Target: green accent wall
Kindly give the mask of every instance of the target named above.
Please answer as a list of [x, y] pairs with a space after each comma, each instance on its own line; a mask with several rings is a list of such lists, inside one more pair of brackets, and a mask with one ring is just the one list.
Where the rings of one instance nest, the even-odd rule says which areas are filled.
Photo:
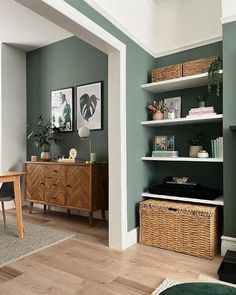
[[[201, 183], [202, 185], [220, 189], [223, 193], [223, 167], [222, 163], [205, 163], [183, 162], [178, 162], [174, 163], [170, 162], [155, 162], [153, 163], [145, 163], [150, 166], [156, 178], [152, 180], [152, 184], [161, 182], [164, 177], [172, 175], [173, 176], [187, 176], [193, 180]], [[188, 141], [197, 133], [203, 133], [204, 137], [204, 143], [203, 148], [210, 152], [211, 150], [210, 140], [222, 136], [222, 123], [207, 123], [209, 124], [186, 125], [157, 128], [154, 128], [153, 139], [155, 135], [175, 135], [175, 143], [176, 149], [179, 153], [179, 156], [188, 156], [189, 150], [189, 145]], [[216, 55], [222, 57], [222, 42], [219, 42], [211, 44], [162, 57], [156, 59], [156, 67], [161, 67], [184, 62], [209, 56]], [[195, 96], [208, 94], [207, 86], [169, 92], [156, 95], [156, 99], [161, 99], [171, 97], [181, 96], [181, 116], [185, 117], [191, 108], [197, 107], [199, 106]], [[214, 92], [212, 92], [207, 99], [206, 106], [214, 106], [217, 113], [222, 114], [222, 93], [218, 98]], [[146, 154], [150, 153], [150, 148], [146, 153]]]
[[[98, 160], [108, 160], [108, 130], [107, 121], [108, 95], [107, 91], [108, 85], [108, 56], [104, 53], [76, 37], [71, 37], [66, 39], [27, 53], [27, 118], [28, 124], [34, 124], [41, 113], [47, 119], [51, 118], [51, 91], [57, 89], [63, 88], [100, 81], [104, 81], [103, 110], [103, 130], [91, 131], [92, 151], [97, 153]], [[58, 146], [52, 145], [52, 154], [64, 154], [68, 157], [69, 150], [73, 147], [77, 149], [79, 160], [89, 160], [89, 155], [88, 142], [81, 140], [77, 133], [76, 114], [76, 90], [74, 87], [74, 123], [73, 121], [74, 132], [65, 132], [61, 133], [62, 143]], [[32, 154], [40, 155], [40, 151], [33, 144], [33, 137], [28, 143], [28, 160]]]
[[223, 80], [224, 86], [224, 93], [223, 91], [224, 101], [223, 105], [224, 111], [223, 129], [224, 137], [224, 210], [224, 235], [227, 236], [236, 238], [236, 213], [235, 215], [236, 207], [236, 177], [235, 173], [236, 161], [236, 134], [229, 130], [229, 125], [236, 125], [236, 43], [235, 39], [236, 31], [236, 22], [234, 22], [223, 25], [223, 50], [224, 72]]
[[[150, 72], [155, 66], [155, 59], [102, 16], [82, 0], [67, 0], [68, 3], [116, 37], [126, 45], [127, 59], [126, 64], [127, 68], [126, 77], [127, 88], [126, 92], [127, 96], [127, 183], [128, 201], [127, 205], [128, 209], [128, 230], [131, 230], [138, 226], [138, 204], [143, 199], [141, 195], [145, 186], [149, 183], [151, 176], [151, 170], [140, 160], [147, 148], [152, 137], [152, 130], [147, 131], [141, 127], [140, 122], [146, 118], [146, 103], [152, 99], [152, 95], [141, 88], [141, 84], [146, 83], [150, 77]], [[39, 86], [34, 78], [34, 85], [28, 85], [28, 101], [32, 99], [37, 104], [34, 108], [33, 103], [29, 102], [28, 111], [29, 122], [39, 114], [39, 109], [44, 110], [48, 115], [48, 107], [44, 106], [44, 102], [49, 98], [48, 93], [51, 88], [63, 87], [62, 82], [68, 86], [67, 81], [64, 81], [65, 77], [64, 67], [68, 58], [71, 58], [69, 53], [66, 54], [65, 60], [60, 60], [63, 66], [59, 73], [55, 73], [56, 77], [59, 74], [61, 78], [56, 85], [49, 85], [48, 80], [44, 78], [44, 82]], [[54, 45], [50, 45], [48, 53], [39, 50], [40, 54], [46, 54], [44, 65], [39, 65], [39, 68], [33, 67], [43, 75], [47, 75], [50, 81], [54, 81], [54, 70], [47, 64], [49, 63], [55, 67], [57, 62], [50, 63], [50, 59], [54, 57], [52, 52], [49, 59], [49, 52]], [[73, 85], [73, 82], [82, 84], [83, 75], [92, 74], [96, 69], [93, 60], [84, 55], [82, 59], [86, 60], [87, 66], [91, 65], [90, 70], [83, 72], [78, 76], [70, 75], [75, 78], [69, 83]], [[72, 139], [75, 140], [76, 134], [67, 135], [65, 143], [67, 150], [71, 145]], [[79, 51], [78, 54], [73, 56], [72, 60], [75, 64], [79, 58]], [[29, 65], [28, 70], [28, 78], [31, 79], [30, 75], [33, 74]], [[96, 79], [92, 79], [92, 76], [86, 76], [92, 80], [103, 80], [100, 76]], [[29, 146], [28, 156], [32, 153], [32, 146]], [[32, 51], [30, 59], [33, 61], [34, 52]], [[68, 69], [65, 74], [70, 74]]]

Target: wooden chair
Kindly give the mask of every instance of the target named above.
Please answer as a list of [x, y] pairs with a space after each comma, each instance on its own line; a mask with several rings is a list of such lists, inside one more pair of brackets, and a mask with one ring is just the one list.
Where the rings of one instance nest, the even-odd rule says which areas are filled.
[[[4, 182], [6, 183], [2, 183], [2, 185], [0, 188], [0, 199], [2, 210], [3, 217], [4, 227], [6, 227], [6, 214], [5, 209], [4, 202], [13, 201], [14, 201], [15, 204], [14, 186], [12, 182]], [[10, 168], [8, 171], [23, 171], [23, 164], [19, 163]], [[24, 228], [23, 226], [23, 230], [24, 232]]]

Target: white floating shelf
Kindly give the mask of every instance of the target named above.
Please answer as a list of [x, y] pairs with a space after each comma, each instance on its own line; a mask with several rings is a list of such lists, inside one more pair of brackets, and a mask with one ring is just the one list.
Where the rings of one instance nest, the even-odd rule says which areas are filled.
[[[184, 89], [198, 87], [202, 86], [206, 86], [208, 83], [208, 73], [204, 73], [196, 75], [195, 75], [168, 80], [157, 82], [149, 83], [141, 85], [142, 88], [153, 93], [159, 93], [171, 91]], [[223, 70], [221, 70], [219, 74], [223, 74]]]
[[221, 114], [217, 114], [219, 115], [204, 116], [192, 118], [183, 118], [171, 119], [157, 120], [143, 121], [142, 120], [141, 125], [148, 126], [164, 126], [181, 125], [196, 124], [207, 123], [222, 122], [223, 120], [223, 115]]
[[141, 159], [145, 161], [169, 161], [178, 162], [176, 161], [185, 162], [212, 162], [210, 163], [217, 162], [223, 162], [223, 158], [200, 158], [182, 157], [142, 157]]
[[150, 192], [146, 192], [142, 193], [142, 195], [143, 197], [152, 198], [162, 199], [179, 201], [186, 202], [198, 203], [203, 204], [207, 204], [223, 206], [224, 205], [223, 196], [221, 196], [215, 199], [216, 200], [211, 200], [192, 198], [187, 198], [176, 196], [161, 195], [149, 193]]

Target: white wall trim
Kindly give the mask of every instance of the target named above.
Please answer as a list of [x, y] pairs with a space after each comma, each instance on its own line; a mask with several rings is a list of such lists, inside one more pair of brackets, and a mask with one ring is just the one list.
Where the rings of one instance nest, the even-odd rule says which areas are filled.
[[236, 251], [236, 238], [224, 236], [222, 236], [221, 239], [221, 255], [223, 256], [225, 255], [227, 250], [229, 250]]
[[221, 19], [221, 23], [224, 24], [232, 22], [235, 22], [236, 20], [236, 15], [234, 15], [232, 16], [222, 17]]
[[135, 228], [132, 230], [128, 232], [127, 231], [126, 238], [126, 245], [125, 245], [126, 247], [124, 248], [127, 248], [137, 243], [138, 241], [139, 227]]
[[[115, 77], [111, 76], [109, 80], [108, 91], [108, 96], [111, 101], [112, 97], [118, 104], [119, 110], [111, 106], [109, 107], [116, 112], [108, 116], [108, 120], [112, 120], [108, 127], [109, 141], [109, 162], [112, 163], [109, 172], [109, 199], [113, 202], [109, 206], [109, 246], [118, 250], [125, 250], [131, 241], [127, 242], [127, 157], [126, 134], [126, 45], [112, 35], [94, 22], [81, 13], [76, 9], [62, 0], [15, 0], [18, 2], [60, 26], [65, 27], [69, 32], [71, 27], [71, 32], [87, 42], [108, 54], [109, 73], [113, 71], [116, 73]], [[58, 12], [66, 16], [66, 20], [58, 16]], [[115, 88], [117, 92], [111, 92]], [[112, 234], [110, 231], [110, 227], [112, 227]], [[74, 33], [78, 29], [77, 34]]]
[[[120, 23], [105, 10], [93, 0], [88, 0], [90, 1], [84, 0], [87, 4], [97, 11], [103, 16], [116, 27], [133, 41], [146, 51], [148, 53], [154, 57], [155, 57], [156, 53], [154, 51], [141, 41], [132, 33], [125, 27]], [[152, 5], [152, 0], [149, 0], [148, 3], [154, 8], [155, 4], [153, 3]]]
[[206, 40], [194, 43], [181, 47], [176, 48], [172, 50], [168, 51], [161, 52], [155, 55], [154, 57], [157, 58], [173, 54], [187, 50], [193, 49], [199, 47], [206, 45], [208, 45], [217, 42], [222, 41], [223, 37], [222, 36], [218, 36], [211, 39]]

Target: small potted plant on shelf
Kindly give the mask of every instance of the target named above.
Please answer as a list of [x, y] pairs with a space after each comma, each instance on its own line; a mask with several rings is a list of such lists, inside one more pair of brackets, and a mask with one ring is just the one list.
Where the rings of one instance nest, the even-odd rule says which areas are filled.
[[152, 102], [154, 103], [149, 103], [147, 107], [147, 108], [150, 113], [152, 113], [153, 120], [163, 120], [164, 118], [164, 112], [167, 111], [168, 111], [168, 106], [163, 102], [165, 101], [161, 100], [157, 102], [155, 101]]
[[189, 150], [189, 157], [195, 157], [193, 158], [197, 157], [198, 153], [199, 152], [203, 150], [203, 135], [202, 133], [198, 133], [196, 134], [195, 134], [193, 138], [189, 140], [190, 147]]
[[212, 62], [208, 70], [208, 92], [212, 92], [211, 91], [214, 86], [216, 89], [216, 95], [219, 96], [220, 94], [220, 87], [221, 79], [220, 70], [222, 69], [223, 63], [221, 59], [219, 58]]
[[52, 157], [50, 151], [50, 147], [53, 141], [55, 144], [59, 144], [61, 141], [59, 136], [60, 128], [55, 127], [49, 119], [47, 123], [45, 120], [42, 115], [40, 115], [35, 125], [30, 125], [28, 126], [32, 129], [28, 136], [28, 140], [32, 137], [35, 139], [34, 144], [36, 147], [41, 149], [41, 160], [44, 161], [50, 161]]
[[200, 95], [196, 97], [197, 100], [199, 104], [199, 108], [204, 107], [205, 107], [205, 103], [207, 100], [208, 96], [206, 95]]

